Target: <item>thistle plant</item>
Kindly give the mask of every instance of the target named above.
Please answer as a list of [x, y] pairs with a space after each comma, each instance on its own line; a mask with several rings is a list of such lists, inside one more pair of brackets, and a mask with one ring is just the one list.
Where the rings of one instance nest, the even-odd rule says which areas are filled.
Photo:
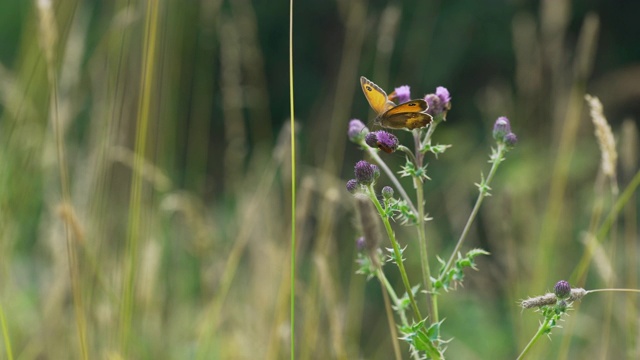
[[554, 292], [530, 298], [521, 301], [520, 304], [523, 309], [533, 309], [539, 312], [543, 317], [538, 329], [517, 359], [524, 359], [537, 341], [544, 335], [550, 336], [553, 329], [561, 327], [559, 324], [572, 308], [574, 303], [582, 299], [588, 294], [599, 292], [619, 292], [640, 293], [640, 290], [634, 289], [606, 289], [586, 290], [582, 288], [572, 288], [568, 282], [564, 280], [560, 280], [554, 285]]
[[[499, 166], [505, 159], [505, 155], [517, 142], [517, 136], [511, 132], [509, 120], [505, 117], [497, 118], [493, 130], [493, 137], [496, 143], [489, 156], [490, 169], [486, 177], [481, 173], [477, 186], [479, 193], [475, 204], [453, 250], [444, 257], [429, 255], [429, 245], [424, 228], [430, 219], [426, 214], [425, 203], [425, 183], [429, 180], [427, 159], [436, 159], [452, 145], [431, 143], [436, 128], [445, 123], [451, 104], [451, 97], [446, 87], [438, 87], [435, 92], [423, 97], [429, 108], [425, 112], [433, 119], [426, 127], [410, 130], [414, 143], [404, 146], [394, 134], [383, 130], [371, 131], [358, 119], [350, 120], [347, 132], [349, 139], [367, 153], [372, 162], [361, 160], [355, 165], [354, 172], [355, 178], [347, 181], [346, 188], [357, 199], [362, 235], [356, 242], [359, 252], [357, 261], [359, 265], [358, 273], [365, 275], [368, 279], [377, 278], [392, 300], [400, 339], [408, 343], [410, 352], [414, 359], [443, 359], [448, 340], [442, 338], [440, 329], [443, 324], [438, 306], [439, 298], [463, 283], [466, 268], [476, 269], [475, 257], [490, 254], [482, 249], [474, 248], [463, 251], [467, 235], [485, 197], [490, 196], [490, 184]], [[397, 294], [386, 278], [384, 266], [388, 263], [394, 263], [399, 272], [404, 288], [404, 294]], [[396, 237], [392, 223], [415, 228], [418, 242], [405, 242]], [[395, 171], [386, 164], [380, 151], [388, 154], [401, 153], [405, 156], [405, 164]], [[388, 98], [401, 103], [411, 98], [409, 86], [400, 86]], [[421, 264], [421, 274], [409, 274], [405, 267], [405, 258], [418, 256]], [[377, 191], [376, 184], [378, 179], [383, 174], [394, 184]], [[413, 189], [404, 189], [397, 176], [412, 178]], [[379, 232], [379, 220], [371, 217], [380, 217], [387, 240], [381, 244]], [[367, 211], [364, 203], [372, 204], [376, 214]]]

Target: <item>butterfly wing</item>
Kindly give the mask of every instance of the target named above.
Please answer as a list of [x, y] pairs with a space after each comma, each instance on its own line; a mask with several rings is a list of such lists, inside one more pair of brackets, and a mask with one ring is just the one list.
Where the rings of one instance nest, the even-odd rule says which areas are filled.
[[412, 100], [393, 107], [387, 110], [384, 116], [391, 116], [397, 114], [404, 113], [423, 112], [428, 109], [428, 104], [423, 100], [420, 99], [416, 100]]
[[401, 104], [390, 109], [380, 116], [379, 117], [379, 123], [384, 127], [395, 129], [413, 129], [425, 127], [432, 121], [432, 117], [423, 112], [429, 108], [427, 104], [424, 100], [418, 99]]
[[373, 110], [379, 115], [382, 115], [390, 109], [396, 106], [395, 103], [391, 102], [388, 98], [386, 93], [378, 86], [363, 76], [362, 75], [360, 79], [363, 92]]
[[385, 114], [385, 115], [378, 118], [378, 121], [380, 125], [386, 128], [397, 129], [407, 129], [411, 130], [424, 127], [428, 125], [432, 121], [432, 117], [426, 113], [420, 112], [406, 112], [402, 113], [397, 113], [389, 115]]

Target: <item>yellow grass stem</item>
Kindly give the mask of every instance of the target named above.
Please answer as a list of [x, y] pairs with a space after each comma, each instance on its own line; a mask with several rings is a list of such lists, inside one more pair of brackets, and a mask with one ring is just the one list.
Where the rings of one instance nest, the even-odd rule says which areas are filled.
[[[625, 206], [632, 198], [640, 184], [640, 172], [639, 170], [617, 200], [597, 232], [595, 236], [595, 244], [600, 244], [608, 234], [615, 221]], [[587, 248], [572, 275], [573, 282], [579, 285], [583, 283], [585, 275], [594, 253], [593, 245], [587, 245]]]
[[[50, 115], [54, 134], [63, 206], [71, 206], [71, 200], [65, 152], [63, 127], [59, 116], [58, 103], [58, 83], [56, 65], [56, 49], [58, 41], [57, 29], [54, 12], [51, 1], [45, 0], [38, 0], [37, 5], [40, 19], [40, 39], [46, 62], [47, 76], [51, 90], [50, 99]], [[67, 221], [63, 221], [69, 269], [69, 275], [71, 284], [76, 324], [81, 355], [82, 359], [88, 359], [88, 353], [86, 341], [86, 323], [80, 283], [80, 276], [75, 243], [74, 245], [72, 232]]]
[[133, 311], [133, 296], [135, 285], [137, 252], [139, 245], [142, 198], [143, 171], [144, 165], [143, 159], [145, 155], [148, 129], [155, 62], [156, 38], [157, 34], [159, 5], [157, 0], [148, 0], [145, 24], [144, 43], [143, 47], [144, 55], [142, 61], [142, 74], [140, 80], [140, 88], [141, 92], [138, 104], [135, 152], [133, 177], [130, 193], [129, 213], [127, 235], [127, 246], [125, 254], [125, 265], [122, 302], [120, 312], [120, 349], [123, 356], [127, 354], [129, 335]]

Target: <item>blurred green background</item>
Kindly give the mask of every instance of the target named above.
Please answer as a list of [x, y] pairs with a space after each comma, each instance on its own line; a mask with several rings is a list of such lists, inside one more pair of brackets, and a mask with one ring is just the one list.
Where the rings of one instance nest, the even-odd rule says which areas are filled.
[[[0, 1], [0, 312], [2, 323], [1, 359], [96, 359], [280, 359], [289, 357], [289, 249], [291, 175], [289, 142], [288, 1], [144, 1]], [[443, 336], [452, 340], [445, 355], [452, 359], [509, 359], [517, 356], [537, 329], [540, 315], [519, 309], [518, 300], [547, 292], [561, 278], [588, 289], [617, 287], [638, 288], [638, 196], [634, 191], [591, 256], [585, 258], [585, 240], [597, 232], [638, 169], [638, 121], [640, 109], [640, 3], [636, 1], [350, 1], [296, 1], [293, 39], [298, 158], [296, 359], [390, 359], [393, 355], [379, 284], [356, 275], [354, 240], [358, 235], [352, 199], [343, 187], [357, 161], [365, 155], [345, 137], [349, 119], [358, 118], [369, 124], [373, 115], [359, 87], [359, 76], [365, 76], [390, 92], [395, 86], [410, 85], [415, 98], [447, 86], [452, 96], [453, 109], [434, 135], [435, 142], [454, 145], [442, 157], [428, 160], [430, 181], [426, 185], [427, 232], [430, 252], [447, 259], [469, 215], [493, 142], [490, 131], [497, 116], [508, 116], [519, 142], [499, 171], [463, 251], [480, 246], [492, 254], [478, 261], [479, 272], [468, 272], [464, 286], [442, 296]], [[551, 338], [540, 341], [530, 359], [639, 358], [638, 296], [619, 293], [588, 294]], [[583, 95], [599, 96], [618, 143], [617, 192], [600, 170], [601, 155]], [[395, 224], [416, 283], [420, 271], [413, 231]], [[405, 161], [400, 154], [383, 155], [395, 169]], [[388, 265], [385, 272], [402, 289], [395, 266]], [[586, 276], [575, 275], [581, 260], [588, 266]]]

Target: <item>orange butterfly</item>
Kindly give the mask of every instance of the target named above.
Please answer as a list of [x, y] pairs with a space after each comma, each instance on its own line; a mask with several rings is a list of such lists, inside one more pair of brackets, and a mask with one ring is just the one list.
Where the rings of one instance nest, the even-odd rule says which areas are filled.
[[416, 99], [397, 105], [389, 99], [384, 90], [363, 76], [360, 79], [363, 92], [370, 105], [377, 114], [377, 118], [373, 122], [386, 128], [397, 129], [413, 129], [425, 127], [432, 121], [432, 117], [424, 112], [428, 109], [427, 103], [421, 99]]

